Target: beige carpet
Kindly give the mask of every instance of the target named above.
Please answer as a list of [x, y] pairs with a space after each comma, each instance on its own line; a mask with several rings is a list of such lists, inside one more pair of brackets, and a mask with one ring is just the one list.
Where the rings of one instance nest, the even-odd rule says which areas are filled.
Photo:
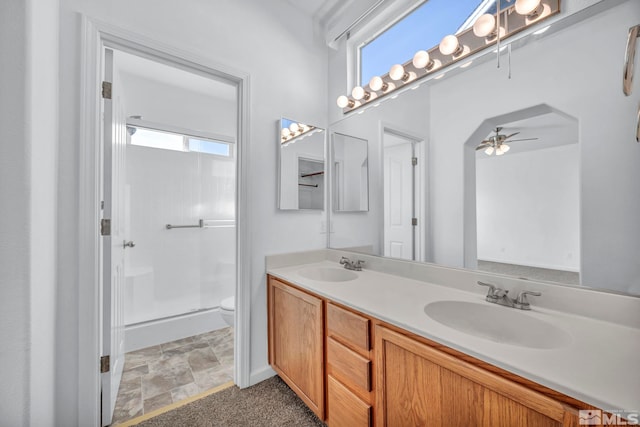
[[258, 427], [279, 426], [325, 426], [280, 378], [276, 376], [251, 387], [241, 390], [236, 386], [231, 387], [182, 406], [135, 425], [142, 427], [193, 427], [236, 426]]

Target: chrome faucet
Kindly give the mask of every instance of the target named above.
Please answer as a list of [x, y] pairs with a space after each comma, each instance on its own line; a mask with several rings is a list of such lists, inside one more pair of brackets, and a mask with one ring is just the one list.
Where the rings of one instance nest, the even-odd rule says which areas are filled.
[[487, 302], [494, 303], [500, 305], [523, 310], [531, 310], [531, 306], [527, 299], [527, 295], [537, 296], [541, 296], [541, 292], [523, 291], [518, 294], [517, 298], [513, 299], [508, 296], [509, 291], [484, 282], [478, 281], [477, 285], [485, 286], [489, 288], [488, 292], [485, 298]]
[[352, 261], [348, 258], [343, 256], [339, 261], [342, 266], [343, 264], [345, 268], [349, 270], [361, 271], [362, 269], [362, 265], [366, 262], [362, 260]]

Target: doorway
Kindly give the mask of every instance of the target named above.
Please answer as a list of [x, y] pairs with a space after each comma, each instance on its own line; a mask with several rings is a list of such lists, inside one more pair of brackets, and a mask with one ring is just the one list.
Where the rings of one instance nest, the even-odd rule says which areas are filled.
[[102, 234], [102, 356], [108, 361], [102, 374], [102, 425], [124, 421], [229, 382], [234, 378], [234, 337], [233, 320], [227, 320], [235, 309], [237, 266], [237, 234], [238, 86], [237, 82], [138, 55], [125, 49], [106, 47], [104, 53], [103, 116], [102, 220], [107, 221]]
[[422, 185], [422, 145], [419, 139], [385, 127], [383, 134], [383, 142], [382, 147], [384, 208], [383, 231], [383, 256], [409, 260], [423, 260], [424, 230]]

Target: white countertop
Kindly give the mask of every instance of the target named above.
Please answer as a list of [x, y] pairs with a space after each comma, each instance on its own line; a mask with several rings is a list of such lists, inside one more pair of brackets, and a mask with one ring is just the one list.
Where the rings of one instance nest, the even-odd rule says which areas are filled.
[[571, 335], [572, 340], [561, 348], [547, 349], [535, 349], [499, 343], [458, 331], [435, 321], [425, 314], [424, 308], [427, 303], [444, 300], [453, 300], [488, 304], [482, 295], [453, 288], [365, 269], [357, 273], [359, 278], [344, 282], [329, 282], [310, 280], [297, 273], [304, 267], [340, 267], [336, 262], [322, 261], [309, 264], [272, 268], [266, 272], [319, 295], [472, 356], [604, 410], [633, 412], [640, 411], [640, 329], [585, 317], [537, 307], [532, 298], [532, 310], [521, 313], [553, 324]]

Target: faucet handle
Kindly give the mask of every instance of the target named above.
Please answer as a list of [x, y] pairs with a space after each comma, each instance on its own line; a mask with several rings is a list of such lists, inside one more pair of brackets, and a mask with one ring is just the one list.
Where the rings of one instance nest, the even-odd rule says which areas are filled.
[[364, 260], [357, 260], [354, 266], [357, 271], [358, 271], [362, 270], [362, 266], [366, 263], [365, 262]]
[[477, 281], [477, 284], [483, 286], [485, 286], [489, 288], [487, 295], [487, 297], [494, 297], [495, 294], [498, 289], [497, 287], [491, 284], [480, 281]]
[[527, 295], [538, 296], [539, 296], [543, 295], [539, 292], [527, 291], [523, 291], [521, 292], [520, 292], [516, 299], [515, 304], [519, 307], [517, 308], [526, 309], [524, 310], [530, 309], [530, 304], [527, 299]]
[[341, 265], [349, 263], [351, 261], [346, 257], [342, 256], [339, 262]]

